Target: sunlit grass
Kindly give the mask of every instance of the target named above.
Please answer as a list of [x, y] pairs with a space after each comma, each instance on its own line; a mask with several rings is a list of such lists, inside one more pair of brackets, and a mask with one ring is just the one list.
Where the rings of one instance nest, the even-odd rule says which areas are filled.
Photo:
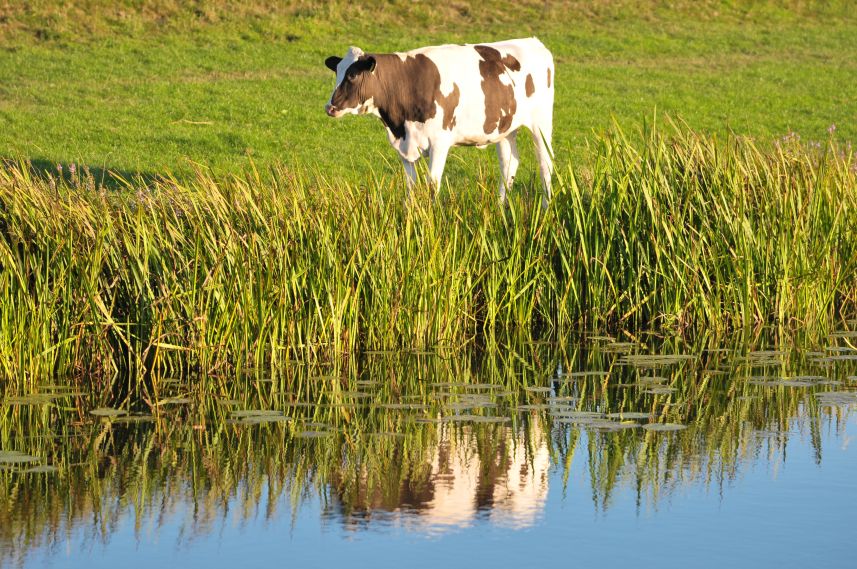
[[496, 335], [561, 336], [578, 327], [643, 326], [721, 330], [770, 323], [796, 327], [824, 327], [854, 307], [857, 278], [857, 173], [853, 155], [833, 142], [814, 148], [787, 139], [762, 150], [750, 139], [734, 137], [719, 142], [681, 126], [646, 127], [632, 139], [617, 129], [596, 138], [584, 167], [559, 171], [550, 209], [541, 211], [537, 187], [517, 187], [507, 208], [500, 208], [492, 182], [480, 179], [445, 188], [433, 199], [424, 187], [406, 201], [399, 180], [380, 177], [357, 184], [279, 168], [216, 180], [202, 171], [193, 179], [119, 180], [122, 190], [106, 190], [80, 170], [70, 178], [38, 177], [24, 166], [6, 165], [0, 173], [0, 375], [33, 380], [54, 374], [107, 374], [159, 370], [174, 373], [279, 365], [292, 358], [331, 358], [363, 349], [454, 347]]

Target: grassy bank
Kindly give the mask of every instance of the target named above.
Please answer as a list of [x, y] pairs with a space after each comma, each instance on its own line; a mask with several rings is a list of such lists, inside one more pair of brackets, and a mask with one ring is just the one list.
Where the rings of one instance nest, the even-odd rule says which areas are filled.
[[[685, 118], [695, 130], [723, 135], [730, 129], [766, 142], [795, 130], [806, 140], [825, 141], [829, 125], [836, 124], [841, 140], [857, 140], [857, 101], [848, 87], [857, 83], [857, 64], [852, 52], [857, 25], [848, 1], [659, 2], [453, 2], [442, 5], [394, 1], [380, 9], [352, 3], [203, 1], [199, 2], [70, 0], [60, 4], [41, 1], [0, 5], [0, 157], [31, 159], [40, 169], [52, 171], [57, 163], [86, 165], [93, 171], [192, 174], [192, 160], [223, 174], [242, 170], [251, 160], [264, 167], [281, 161], [291, 168], [317, 168], [350, 182], [358, 182], [375, 172], [402, 175], [379, 122], [368, 119], [331, 120], [322, 113], [334, 82], [322, 61], [354, 44], [371, 51], [399, 50], [446, 42], [476, 42], [537, 34], [555, 54], [557, 73], [555, 140], [558, 159], [565, 164], [583, 161], [586, 141], [610, 125], [613, 116], [628, 130], [654, 108]], [[450, 176], [474, 179], [481, 170], [493, 171], [494, 153], [456, 148], [449, 163]], [[536, 169], [528, 153], [521, 164], [525, 173]]]
[[216, 179], [200, 172], [194, 180], [126, 181], [127, 191], [103, 191], [88, 173], [76, 170], [71, 182], [37, 176], [27, 169], [8, 165], [0, 174], [0, 374], [22, 377], [160, 367], [211, 371], [239, 366], [263, 366], [309, 355], [328, 357], [361, 349], [423, 348], [453, 345], [496, 334], [563, 335], [579, 325], [724, 329], [772, 322], [799, 327], [828, 326], [840, 313], [854, 310], [857, 281], [857, 174], [853, 154], [832, 142], [818, 148], [790, 140], [765, 153], [744, 137], [719, 142], [679, 126], [647, 127], [631, 139], [617, 129], [597, 139], [584, 174], [562, 171], [550, 209], [542, 213], [535, 187], [516, 190], [507, 210], [498, 208], [494, 186], [484, 180], [447, 189], [435, 201], [419, 190], [406, 207], [398, 179], [380, 176], [361, 185], [283, 169]]

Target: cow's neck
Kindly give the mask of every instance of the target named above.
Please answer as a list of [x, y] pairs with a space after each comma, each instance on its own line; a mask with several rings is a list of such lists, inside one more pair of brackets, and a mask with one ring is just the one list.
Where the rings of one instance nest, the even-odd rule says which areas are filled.
[[425, 122], [435, 116], [434, 94], [440, 84], [440, 78], [435, 65], [424, 56], [410, 57], [403, 61], [397, 54], [379, 54], [374, 56], [376, 60], [376, 66], [368, 94], [372, 98], [379, 117], [396, 139], [404, 139], [406, 132], [405, 121]]

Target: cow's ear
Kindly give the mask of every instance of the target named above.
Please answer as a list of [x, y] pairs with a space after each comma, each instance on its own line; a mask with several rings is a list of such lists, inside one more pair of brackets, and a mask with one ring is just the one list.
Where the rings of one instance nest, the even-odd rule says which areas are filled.
[[369, 73], [374, 73], [376, 65], [376, 61], [375, 57], [371, 56], [370, 55], [367, 59], [367, 63], [369, 64], [368, 69]]
[[335, 56], [329, 56], [325, 61], [325, 66], [336, 73], [338, 64], [342, 61], [342, 58]]

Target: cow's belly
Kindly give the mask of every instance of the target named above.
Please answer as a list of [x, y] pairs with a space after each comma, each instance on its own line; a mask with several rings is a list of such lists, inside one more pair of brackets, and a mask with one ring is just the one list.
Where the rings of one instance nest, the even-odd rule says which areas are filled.
[[496, 129], [488, 133], [485, 132], [485, 116], [484, 112], [475, 113], [471, 116], [465, 116], [457, 115], [456, 120], [457, 124], [452, 133], [452, 143], [456, 145], [473, 146], [484, 146], [497, 143], [505, 138], [522, 126], [527, 124], [524, 118], [524, 113], [516, 112], [509, 127], [502, 132]]

